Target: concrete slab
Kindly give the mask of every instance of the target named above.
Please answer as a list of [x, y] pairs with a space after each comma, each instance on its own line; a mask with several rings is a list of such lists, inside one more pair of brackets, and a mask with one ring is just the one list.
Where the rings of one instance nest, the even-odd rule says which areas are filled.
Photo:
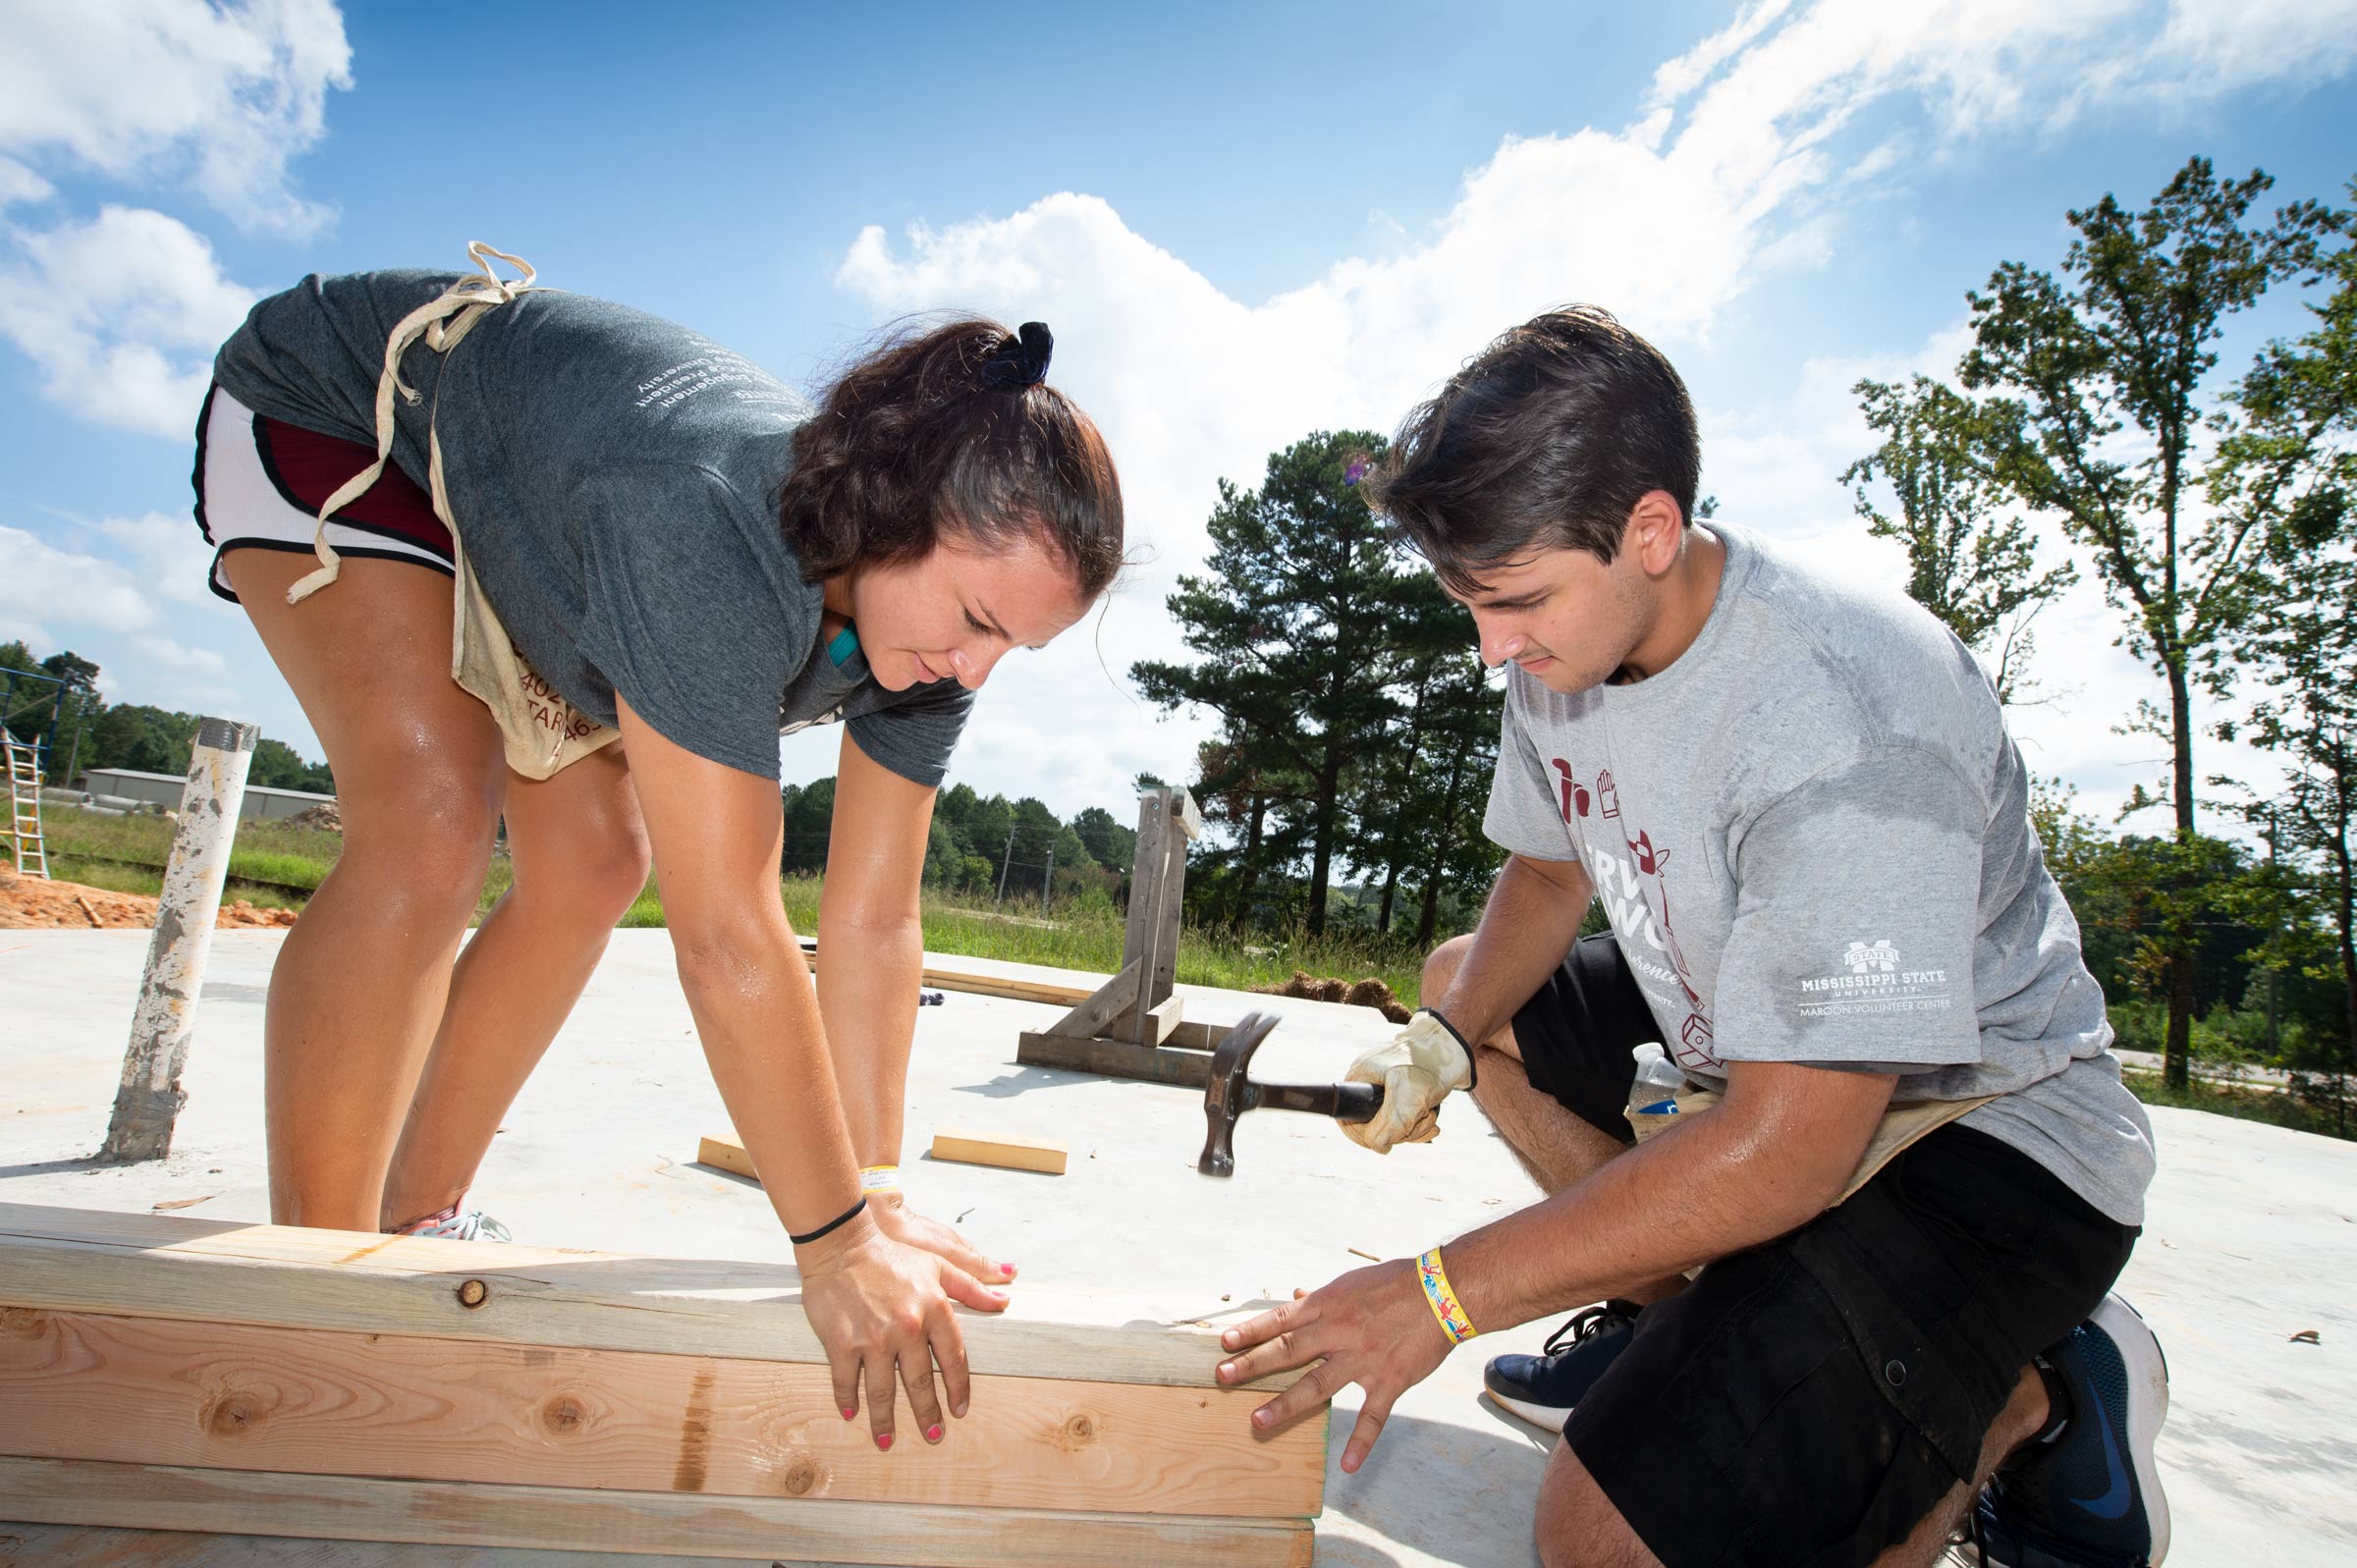
[[[1501, 1142], [1470, 1106], [1451, 1108], [1441, 1140], [1375, 1160], [1315, 1118], [1257, 1113], [1238, 1128], [1238, 1175], [1220, 1183], [1194, 1173], [1204, 1124], [1194, 1093], [1014, 1065], [1015, 1035], [1057, 1015], [1042, 1005], [954, 993], [921, 1012], [909, 1086], [905, 1178], [911, 1201], [1020, 1267], [1024, 1284], [1119, 1290], [1207, 1318], [1320, 1282], [1364, 1261], [1409, 1255], [1536, 1196]], [[2150, 1224], [2122, 1287], [2161, 1331], [2175, 1382], [2162, 1460], [2178, 1525], [2172, 1563], [2316, 1568], [2357, 1560], [2357, 1147], [2195, 1112], [2159, 1110], [2164, 1159]], [[222, 932], [215, 944], [176, 1154], [156, 1166], [95, 1167], [146, 943], [144, 932], [0, 932], [0, 1199], [138, 1212], [168, 1202], [204, 1218], [267, 1218], [260, 1114], [260, 1009], [281, 932]], [[785, 1258], [789, 1250], [757, 1187], [692, 1163], [697, 1138], [726, 1122], [674, 979], [665, 932], [619, 932], [585, 998], [497, 1138], [475, 1197], [532, 1242], [688, 1256]], [[1355, 1478], [1331, 1468], [1317, 1559], [1330, 1568], [1528, 1568], [1530, 1509], [1548, 1439], [1476, 1398], [1485, 1355], [1537, 1348], [1552, 1323], [1489, 1335], [1401, 1401], [1374, 1460]], [[646, 1558], [0, 1526], [0, 1565], [329, 1563], [357, 1568], [618, 1568]], [[1389, 1027], [1371, 1010], [1184, 987], [1188, 1018], [1223, 1024], [1257, 1006], [1287, 1019], [1255, 1062], [1268, 1077], [1329, 1078]], [[1065, 1139], [1072, 1159], [1063, 1177], [932, 1162], [921, 1152], [944, 1123]], [[1087, 982], [1089, 977], [964, 958], [942, 963]], [[1354, 1406], [1338, 1408], [1330, 1451], [1337, 1461]], [[2288, 1340], [2314, 1327], [2321, 1345]]]

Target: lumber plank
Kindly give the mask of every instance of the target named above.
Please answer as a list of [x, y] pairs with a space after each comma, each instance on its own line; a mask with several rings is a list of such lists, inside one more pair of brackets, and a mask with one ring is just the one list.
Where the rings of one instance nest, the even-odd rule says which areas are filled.
[[723, 1499], [684, 1494], [288, 1475], [139, 1464], [0, 1458], [0, 1496], [10, 1517], [26, 1522], [509, 1547], [636, 1552], [940, 1568], [1100, 1568], [1124, 1561], [1162, 1568], [1309, 1568], [1313, 1540], [1308, 1522], [1173, 1518], [1034, 1510], [951, 1508], [776, 1497]]
[[[165, 1303], [174, 1317], [208, 1322], [431, 1335], [465, 1340], [818, 1363], [825, 1359], [799, 1309], [798, 1277], [790, 1265], [724, 1260], [670, 1260], [506, 1243], [468, 1242], [0, 1203], [0, 1279], [13, 1306], [147, 1316]], [[1005, 1315], [959, 1313], [971, 1368], [978, 1374], [1157, 1384], [1209, 1389], [1220, 1353], [1215, 1330], [1201, 1321], [1221, 1313], [1217, 1304], [1179, 1313], [1138, 1298], [1026, 1282]], [[468, 1307], [459, 1298], [468, 1280], [484, 1284], [480, 1306]]]
[[758, 1174], [747, 1152], [732, 1133], [726, 1136], [704, 1136], [699, 1139], [697, 1162], [750, 1179], [759, 1180]]
[[563, 1349], [0, 1308], [0, 1451], [24, 1457], [155, 1463], [219, 1469], [881, 1502], [1218, 1516], [1305, 1517], [1318, 1509], [1326, 1465], [1324, 1422], [1306, 1421], [1266, 1438], [1251, 1431], [1249, 1413], [1265, 1394], [1001, 1377], [976, 1378], [968, 1418], [946, 1422], [943, 1442], [926, 1445], [903, 1396], [894, 1450], [878, 1452], [865, 1423], [841, 1417], [827, 1367], [630, 1352]]
[[1047, 1033], [1083, 1038], [1095, 1037], [1108, 1021], [1126, 1012], [1137, 1003], [1144, 966], [1139, 961], [1131, 961], [1102, 987], [1078, 1003], [1064, 1017], [1049, 1026]]
[[946, 1128], [937, 1130], [930, 1151], [932, 1159], [1059, 1175], [1066, 1173], [1069, 1147], [1061, 1141], [989, 1134], [963, 1129]]
[[1101, 1039], [1083, 1040], [1024, 1031], [1018, 1037], [1017, 1062], [1172, 1085], [1200, 1090], [1209, 1084], [1211, 1055], [1182, 1049], [1146, 1047], [1123, 1041]]

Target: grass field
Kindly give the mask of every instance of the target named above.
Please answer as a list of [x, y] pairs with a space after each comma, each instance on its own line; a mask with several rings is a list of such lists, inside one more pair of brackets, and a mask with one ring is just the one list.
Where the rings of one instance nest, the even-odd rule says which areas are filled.
[[[1238, 933], [1188, 927], [1180, 942], [1177, 977], [1180, 982], [1237, 989], [1287, 980], [1297, 968], [1317, 977], [1381, 978], [1411, 1008], [1416, 1002], [1420, 954], [1411, 943], [1347, 932], [1313, 939], [1299, 933]], [[1052, 911], [1048, 925], [996, 918], [993, 911], [967, 907], [927, 892], [922, 902], [926, 948], [938, 954], [986, 957], [1110, 974], [1120, 966], [1124, 917], [1108, 905]], [[158, 892], [174, 826], [159, 815], [105, 816], [53, 808], [44, 823], [54, 876], [91, 886], [150, 895]], [[331, 867], [341, 847], [340, 835], [250, 821], [241, 825], [231, 858], [229, 896], [264, 907], [299, 906]], [[782, 879], [781, 893], [789, 918], [799, 933], [816, 933], [821, 878], [800, 876]], [[625, 928], [661, 926], [666, 922], [653, 879], [619, 923]], [[512, 864], [495, 856], [477, 909], [486, 912], [512, 882]]]
[[2344, 1121], [2333, 1107], [2313, 1105], [2285, 1092], [2250, 1088], [2197, 1078], [2184, 1090], [2169, 1089], [2158, 1073], [2129, 1071], [2122, 1076], [2128, 1088], [2147, 1105], [2195, 1109], [2272, 1124], [2297, 1131], [2347, 1139], [2357, 1135], [2357, 1115]]

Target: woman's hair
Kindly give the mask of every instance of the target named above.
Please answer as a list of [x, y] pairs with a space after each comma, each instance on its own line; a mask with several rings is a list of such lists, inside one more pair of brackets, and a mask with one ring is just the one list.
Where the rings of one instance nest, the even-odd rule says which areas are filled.
[[827, 391], [817, 413], [796, 432], [794, 464], [779, 493], [779, 519], [809, 582], [820, 581], [855, 566], [910, 562], [929, 553], [945, 533], [986, 544], [1036, 538], [1068, 565], [1084, 599], [1093, 600], [1109, 586], [1123, 564], [1124, 514], [1117, 471], [1098, 430], [1070, 400], [1043, 380], [1051, 339], [1036, 322], [1018, 335], [988, 319], [966, 318], [902, 332], [853, 365]]

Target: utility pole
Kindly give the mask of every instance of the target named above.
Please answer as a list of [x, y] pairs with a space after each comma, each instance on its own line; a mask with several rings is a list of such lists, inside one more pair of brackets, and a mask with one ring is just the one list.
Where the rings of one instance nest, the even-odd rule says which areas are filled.
[[1003, 905], [1006, 890], [1008, 874], [1012, 864], [1013, 848], [1015, 837], [1014, 831], [1011, 829], [1003, 855], [1001, 872], [996, 896], [994, 900], [994, 908]]
[[1043, 879], [1041, 902], [1041, 913], [1043, 920], [1047, 916], [1049, 908], [1049, 899], [1054, 860], [1054, 849], [1052, 844], [1047, 850]]

